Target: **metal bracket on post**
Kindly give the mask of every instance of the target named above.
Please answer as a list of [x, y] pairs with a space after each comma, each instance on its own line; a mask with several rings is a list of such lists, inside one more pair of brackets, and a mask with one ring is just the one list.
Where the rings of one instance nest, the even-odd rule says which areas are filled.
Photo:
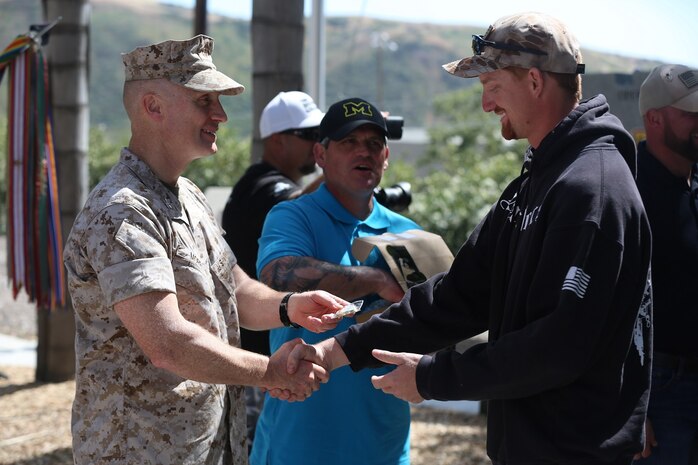
[[50, 30], [58, 24], [62, 19], [62, 16], [58, 16], [55, 20], [47, 24], [38, 24], [30, 25], [28, 37], [32, 39], [37, 46], [43, 46], [47, 44], [49, 39], [49, 34]]

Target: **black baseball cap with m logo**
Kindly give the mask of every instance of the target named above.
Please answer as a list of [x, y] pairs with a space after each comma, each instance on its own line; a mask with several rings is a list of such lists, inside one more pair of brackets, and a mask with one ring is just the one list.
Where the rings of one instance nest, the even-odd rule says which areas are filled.
[[322, 120], [320, 126], [320, 140], [330, 139], [335, 141], [340, 140], [347, 136], [350, 132], [359, 127], [368, 124], [375, 126], [381, 129], [385, 137], [388, 134], [385, 119], [381, 113], [375, 106], [363, 99], [359, 98], [349, 98], [335, 103], [330, 106]]

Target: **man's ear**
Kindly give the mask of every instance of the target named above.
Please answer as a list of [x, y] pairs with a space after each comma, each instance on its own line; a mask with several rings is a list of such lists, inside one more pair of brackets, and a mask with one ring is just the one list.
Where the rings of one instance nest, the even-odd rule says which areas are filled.
[[388, 169], [389, 165], [389, 160], [390, 150], [388, 145], [387, 144], [385, 149], [386, 151], [386, 157], [384, 161], [383, 169], [386, 170]]
[[527, 74], [527, 78], [529, 83], [529, 87], [535, 97], [540, 96], [543, 90], [544, 78], [543, 72], [537, 68], [530, 68]]
[[313, 152], [315, 159], [316, 163], [319, 167], [324, 169], [326, 164], [326, 149], [320, 142], [316, 142], [313, 146]]
[[157, 94], [153, 93], [146, 93], [142, 98], [142, 104], [146, 115], [151, 118], [158, 120], [162, 119], [164, 115], [162, 102], [160, 98]]
[[647, 127], [659, 127], [663, 124], [664, 117], [663, 113], [658, 109], [649, 109], [646, 113], [644, 117], [644, 122]]

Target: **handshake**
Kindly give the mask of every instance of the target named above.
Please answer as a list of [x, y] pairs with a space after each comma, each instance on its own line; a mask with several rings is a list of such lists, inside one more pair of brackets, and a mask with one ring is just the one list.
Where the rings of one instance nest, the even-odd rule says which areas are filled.
[[302, 401], [308, 398], [312, 393], [320, 388], [320, 383], [328, 383], [332, 368], [312, 355], [315, 351], [313, 346], [307, 344], [299, 337], [283, 344], [279, 349], [270, 356], [266, 373], [262, 381], [262, 389], [268, 392], [270, 396], [291, 402]]
[[[270, 358], [266, 376], [263, 380], [263, 388], [273, 397], [291, 402], [303, 401], [320, 388], [320, 384], [329, 382], [330, 371], [349, 364], [348, 358], [336, 339], [330, 338], [314, 345], [306, 344], [302, 339], [297, 338], [282, 345]], [[408, 402], [418, 403], [424, 400], [417, 390], [416, 381], [416, 369], [422, 355], [409, 353], [397, 353], [373, 348], [371, 354], [378, 360], [384, 363], [394, 365], [395, 369], [381, 376], [372, 376], [371, 380], [374, 387]]]
[[[268, 359], [265, 373], [260, 381], [259, 386], [273, 397], [291, 402], [303, 401], [320, 388], [320, 384], [327, 383], [333, 370], [349, 364], [350, 361], [340, 344], [332, 337], [313, 345], [306, 344], [300, 337], [282, 344]], [[343, 317], [352, 315], [361, 309], [362, 301], [350, 303], [324, 291], [312, 291], [294, 295], [288, 302], [288, 313], [291, 322], [295, 322], [312, 332], [319, 333], [335, 328]], [[417, 390], [416, 381], [416, 370], [422, 355], [402, 352], [398, 353], [373, 348], [371, 355], [380, 362], [396, 366], [393, 370], [381, 376], [372, 376], [371, 380], [374, 387], [408, 402], [418, 403], [424, 400]], [[381, 341], [375, 341], [378, 346]]]
[[[274, 397], [292, 402], [305, 400], [324, 383], [329, 382], [329, 373], [335, 368], [349, 363], [340, 347], [336, 353], [340, 354], [340, 360], [331, 368], [328, 360], [323, 359], [313, 346], [308, 345], [299, 337], [283, 344], [268, 359], [265, 373], [260, 383], [260, 387]], [[360, 310], [363, 300], [350, 303], [324, 291], [311, 291], [295, 295], [292, 300], [287, 297], [287, 309], [290, 322], [297, 322], [296, 326], [301, 326], [314, 333], [320, 333], [335, 328], [344, 317], [353, 315]]]

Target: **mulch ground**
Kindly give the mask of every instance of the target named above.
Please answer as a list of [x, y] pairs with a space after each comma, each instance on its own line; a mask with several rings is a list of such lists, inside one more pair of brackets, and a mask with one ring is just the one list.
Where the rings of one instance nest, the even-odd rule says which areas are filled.
[[[58, 383], [36, 383], [33, 367], [0, 366], [0, 465], [73, 465], [70, 429], [70, 412], [75, 386], [73, 381]], [[422, 407], [412, 408], [411, 465], [490, 465], [485, 453], [485, 417], [477, 416]], [[6, 238], [0, 235], [0, 334], [35, 340], [37, 336], [36, 309], [21, 292], [16, 301], [7, 285]]]
[[[70, 412], [75, 386], [73, 381], [58, 383], [35, 383], [34, 378], [34, 369], [27, 367], [0, 366], [0, 449], [0, 465], [73, 465], [70, 430]], [[490, 463], [485, 454], [485, 417], [413, 406], [412, 413], [411, 461], [413, 465], [485, 465]]]

